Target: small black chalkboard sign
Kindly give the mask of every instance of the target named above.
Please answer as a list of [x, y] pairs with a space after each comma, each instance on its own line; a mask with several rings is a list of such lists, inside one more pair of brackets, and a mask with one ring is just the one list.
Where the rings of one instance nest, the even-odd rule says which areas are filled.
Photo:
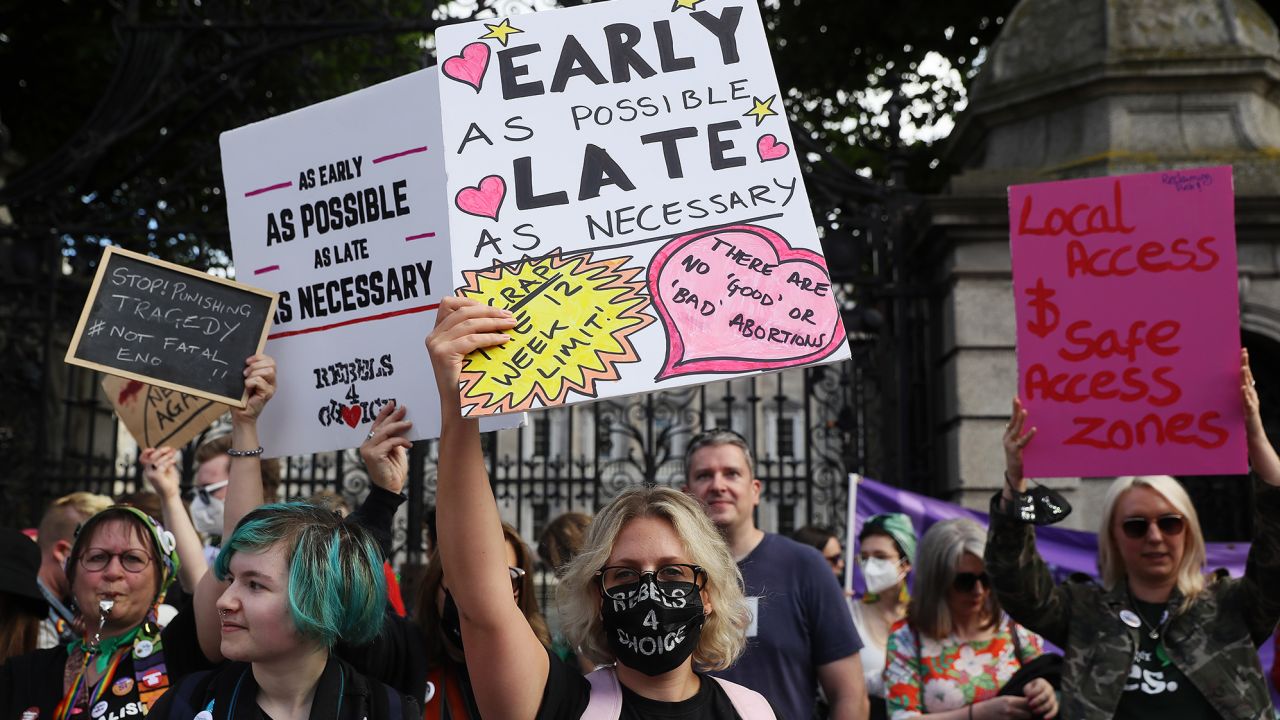
[[261, 351], [266, 341], [278, 295], [115, 247], [106, 248], [66, 356], [66, 362], [176, 390], [243, 408], [244, 359]]

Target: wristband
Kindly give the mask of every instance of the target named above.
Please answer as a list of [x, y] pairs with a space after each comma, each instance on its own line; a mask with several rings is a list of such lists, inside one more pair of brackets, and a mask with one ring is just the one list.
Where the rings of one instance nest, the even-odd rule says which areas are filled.
[[238, 450], [231, 448], [226, 451], [226, 454], [234, 458], [239, 457], [254, 457], [262, 455], [264, 451], [264, 447], [260, 446], [253, 450]]
[[1014, 487], [1006, 471], [1004, 478], [1009, 491], [1015, 497], [1006, 503], [1005, 515], [1015, 520], [1036, 525], [1049, 525], [1059, 522], [1069, 515], [1072, 510], [1070, 503], [1056, 491], [1038, 483], [1026, 493], [1019, 493]]

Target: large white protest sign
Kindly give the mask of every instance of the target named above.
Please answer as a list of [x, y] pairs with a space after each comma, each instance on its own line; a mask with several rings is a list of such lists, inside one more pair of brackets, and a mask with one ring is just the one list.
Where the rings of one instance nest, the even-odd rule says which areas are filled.
[[[413, 440], [439, 436], [439, 402], [423, 340], [432, 325], [441, 293], [449, 293], [450, 269], [437, 74], [426, 70], [224, 134], [221, 141], [231, 240], [238, 280], [279, 292], [279, 304], [265, 350], [278, 360], [278, 392], [263, 414], [260, 431], [267, 456], [283, 456], [354, 447], [363, 442], [378, 411], [392, 399], [409, 407]], [[517, 425], [515, 416], [485, 429]]]
[[848, 347], [808, 204], [758, 8], [754, 0], [614, 0], [585, 6], [444, 27], [438, 33], [448, 190], [454, 285], [462, 294], [511, 309], [519, 319], [510, 343], [468, 357], [460, 393], [472, 415], [503, 413], [671, 387], [848, 358]]

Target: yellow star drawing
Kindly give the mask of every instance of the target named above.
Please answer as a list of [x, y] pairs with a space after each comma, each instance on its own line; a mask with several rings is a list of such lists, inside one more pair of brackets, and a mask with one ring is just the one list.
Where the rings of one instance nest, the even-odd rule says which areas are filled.
[[704, 0], [675, 0], [675, 1], [672, 7], [672, 13], [681, 8], [694, 10], [698, 4]]
[[777, 115], [777, 112], [771, 109], [771, 105], [777, 95], [773, 95], [762, 101], [758, 98], [753, 96], [753, 108], [749, 111], [743, 114], [743, 116], [754, 116], [757, 127], [761, 124], [765, 117]]
[[500, 24], [494, 25], [485, 23], [485, 27], [490, 31], [486, 34], [481, 36], [479, 39], [498, 39], [501, 44], [505, 47], [507, 44], [509, 35], [523, 32], [523, 30], [511, 26], [509, 19], [504, 19]]

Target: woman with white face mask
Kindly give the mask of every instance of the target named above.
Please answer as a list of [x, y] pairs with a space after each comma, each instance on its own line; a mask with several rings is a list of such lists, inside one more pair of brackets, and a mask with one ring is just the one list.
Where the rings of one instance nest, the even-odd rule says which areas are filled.
[[874, 515], [865, 522], [859, 536], [859, 565], [867, 591], [859, 602], [852, 603], [852, 613], [855, 626], [864, 643], [861, 655], [865, 681], [870, 703], [872, 720], [886, 718], [884, 670], [887, 641], [891, 627], [905, 617], [909, 598], [905, 581], [915, 554], [917, 538], [910, 518], [901, 512]]

